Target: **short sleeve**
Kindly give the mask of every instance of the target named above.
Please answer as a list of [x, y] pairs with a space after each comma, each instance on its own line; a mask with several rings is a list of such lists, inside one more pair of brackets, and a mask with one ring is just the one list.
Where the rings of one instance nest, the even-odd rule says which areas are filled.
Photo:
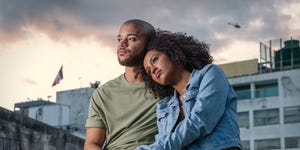
[[98, 88], [93, 94], [91, 98], [90, 99], [89, 107], [88, 112], [88, 117], [86, 121], [86, 126], [87, 128], [91, 127], [100, 128], [107, 128], [104, 121], [104, 115], [103, 110], [101, 106], [101, 100], [102, 100], [100, 95], [100, 91]]

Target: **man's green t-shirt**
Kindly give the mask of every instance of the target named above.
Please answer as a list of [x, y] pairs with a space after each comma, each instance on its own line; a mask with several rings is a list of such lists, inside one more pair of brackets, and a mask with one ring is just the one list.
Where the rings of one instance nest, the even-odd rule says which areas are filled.
[[127, 150], [125, 149], [131, 150], [140, 145], [151, 144], [154, 142], [154, 137], [157, 133], [156, 116], [156, 105], [157, 99], [155, 99], [153, 95], [149, 94], [145, 95], [144, 83], [131, 83], [126, 80], [123, 74], [117, 78], [106, 83], [100, 87], [96, 90], [94, 92], [90, 100], [89, 115], [86, 123], [86, 127], [93, 127], [106, 128], [106, 149], [109, 150], [109, 149], [114, 150], [118, 149]]

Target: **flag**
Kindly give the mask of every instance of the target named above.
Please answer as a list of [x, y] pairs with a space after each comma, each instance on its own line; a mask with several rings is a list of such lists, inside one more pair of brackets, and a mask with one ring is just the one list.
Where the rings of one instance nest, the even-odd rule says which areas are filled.
[[56, 76], [52, 85], [52, 87], [59, 83], [61, 79], [62, 81], [63, 77], [63, 64], [60, 69], [59, 70], [59, 71]]

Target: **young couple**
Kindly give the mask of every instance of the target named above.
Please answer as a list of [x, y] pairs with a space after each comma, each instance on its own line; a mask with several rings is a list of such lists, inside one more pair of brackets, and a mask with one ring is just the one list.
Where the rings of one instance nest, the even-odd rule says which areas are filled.
[[120, 28], [118, 38], [118, 48], [117, 53], [119, 63], [125, 67], [125, 73], [101, 86], [94, 93], [90, 100], [89, 113], [86, 125], [87, 129], [85, 145], [85, 150], [100, 149], [129, 149], [146, 150], [150, 149], [157, 150], [192, 150], [241, 149], [241, 145], [237, 120], [237, 101], [233, 90], [224, 74], [220, 68], [212, 64], [212, 58], [209, 52], [209, 46], [205, 43], [199, 41], [193, 37], [180, 33], [176, 33], [160, 30], [155, 30], [152, 25], [142, 20], [133, 19], [124, 22]]

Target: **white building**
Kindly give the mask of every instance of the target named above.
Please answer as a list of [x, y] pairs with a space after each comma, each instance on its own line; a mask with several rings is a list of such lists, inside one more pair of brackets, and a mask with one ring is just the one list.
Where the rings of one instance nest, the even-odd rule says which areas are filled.
[[66, 128], [70, 123], [70, 106], [67, 105], [57, 104], [49, 101], [43, 100], [40, 98], [37, 100], [18, 103], [16, 103], [14, 107], [14, 111], [21, 113], [21, 114], [37, 120], [52, 126], [60, 128]]
[[285, 47], [276, 51], [275, 50], [276, 56], [274, 60], [271, 52], [270, 55], [270, 59], [263, 59], [268, 61], [262, 61], [261, 57], [259, 65], [258, 64], [257, 59], [220, 65], [229, 79], [230, 84], [232, 85], [238, 97], [238, 112], [242, 143], [244, 147], [244, 150], [279, 149], [300, 150], [300, 67], [300, 52], [299, 41], [293, 40], [294, 48], [288, 49], [287, 45], [291, 45], [290, 41], [285, 41]]
[[62, 91], [58, 91], [56, 94], [56, 103], [40, 99], [33, 101], [23, 102], [15, 104], [14, 111], [18, 112], [24, 115], [34, 119], [38, 120], [47, 124], [58, 128], [62, 128], [69, 131], [73, 134], [84, 139], [85, 137], [85, 124], [88, 114], [89, 100], [93, 92], [97, 86], [99, 85], [95, 83], [92, 88], [88, 87], [84, 88], [74, 89]]
[[70, 107], [70, 121], [69, 128], [68, 128], [73, 134], [78, 136], [82, 138], [85, 138], [85, 125], [88, 114], [88, 112], [89, 100], [95, 88], [94, 88], [86, 87], [88, 88], [70, 89], [72, 90], [58, 91], [56, 94], [56, 102], [57, 104], [66, 105]]
[[29, 107], [28, 110], [28, 117], [35, 119], [50, 125], [55, 127], [62, 128], [66, 128], [70, 123], [70, 107], [66, 105], [63, 105], [54, 104], [50, 105], [45, 105]]
[[285, 71], [268, 73], [232, 78], [228, 79], [239, 97], [238, 106], [238, 111], [241, 135], [241, 138], [245, 149], [251, 149], [251, 150], [264, 148], [281, 149], [295, 148], [300, 149], [300, 69], [294, 69]]

